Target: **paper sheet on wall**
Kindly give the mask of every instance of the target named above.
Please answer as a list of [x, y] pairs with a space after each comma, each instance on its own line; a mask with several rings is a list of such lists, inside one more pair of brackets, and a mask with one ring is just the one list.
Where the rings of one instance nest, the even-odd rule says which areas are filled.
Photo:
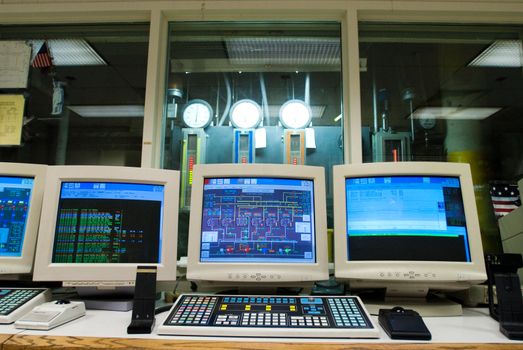
[[30, 64], [31, 52], [31, 47], [23, 41], [0, 41], [0, 88], [26, 88], [27, 86], [28, 76]]
[[255, 130], [255, 148], [265, 148], [266, 146], [266, 132], [265, 128], [258, 128], [256, 129]]
[[20, 145], [21, 141], [21, 134], [23, 123], [24, 99], [23, 95], [0, 95], [0, 145]]
[[306, 128], [305, 132], [306, 132], [305, 138], [306, 148], [310, 149], [314, 149], [316, 148], [315, 135], [315, 130], [312, 128]]

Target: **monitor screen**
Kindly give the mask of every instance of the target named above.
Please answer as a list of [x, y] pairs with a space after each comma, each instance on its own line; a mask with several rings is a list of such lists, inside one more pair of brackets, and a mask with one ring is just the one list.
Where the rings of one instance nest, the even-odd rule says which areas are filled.
[[40, 226], [33, 279], [39, 281], [62, 281], [64, 285], [77, 287], [134, 286], [137, 266], [157, 266], [157, 281], [176, 281], [176, 261], [179, 185], [179, 172], [172, 170], [107, 166], [49, 166], [47, 174], [47, 182], [43, 203], [42, 217], [47, 218]]
[[348, 280], [350, 288], [383, 288], [398, 295], [419, 294], [430, 289], [447, 290], [465, 289], [471, 285], [483, 282], [486, 278], [480, 229], [470, 168], [469, 164], [438, 162], [386, 162], [335, 166], [333, 173], [335, 261], [335, 276], [341, 280]]
[[59, 200], [52, 259], [52, 263], [159, 263], [161, 259], [161, 230], [163, 218], [164, 185], [100, 182], [62, 182]]
[[194, 166], [190, 215], [187, 278], [194, 281], [221, 282], [229, 283], [233, 286], [251, 282], [307, 282], [328, 279], [328, 269], [324, 169], [320, 167], [267, 164], [208, 164]]
[[347, 251], [349, 261], [368, 260], [450, 261], [471, 262], [464, 207], [459, 176], [392, 176], [349, 177], [345, 181]]
[[1, 162], [0, 167], [0, 274], [11, 275], [29, 274], [32, 270], [43, 196], [47, 166], [38, 164], [10, 163]]
[[309, 179], [296, 179], [273, 177], [223, 178], [204, 178], [200, 255], [200, 262], [287, 263], [315, 263], [316, 259], [314, 211], [314, 182]]
[[34, 181], [34, 177], [30, 177], [0, 176], [0, 257], [21, 257], [22, 251], [26, 231], [26, 227], [31, 204], [31, 196], [33, 189]]

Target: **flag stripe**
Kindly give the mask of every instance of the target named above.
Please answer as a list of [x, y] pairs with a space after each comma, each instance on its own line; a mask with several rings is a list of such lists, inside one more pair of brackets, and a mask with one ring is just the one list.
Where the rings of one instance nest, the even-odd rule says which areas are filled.
[[509, 201], [514, 201], [518, 199], [520, 197], [514, 196], [504, 196], [506, 197], [500, 196], [491, 196], [492, 200]]
[[32, 66], [36, 68], [42, 68], [51, 67], [52, 65], [52, 59], [49, 53], [48, 47], [46, 42], [44, 42], [42, 46], [39, 50], [32, 63]]
[[44, 55], [38, 55], [35, 59], [35, 61], [33, 65], [36, 67], [42, 67], [49, 66], [51, 65], [51, 61], [49, 57]]
[[495, 210], [500, 211], [504, 211], [508, 210], [509, 211], [513, 210], [518, 207], [515, 205], [495, 205]]
[[498, 201], [494, 200], [493, 203], [495, 205], [517, 205], [516, 201]]

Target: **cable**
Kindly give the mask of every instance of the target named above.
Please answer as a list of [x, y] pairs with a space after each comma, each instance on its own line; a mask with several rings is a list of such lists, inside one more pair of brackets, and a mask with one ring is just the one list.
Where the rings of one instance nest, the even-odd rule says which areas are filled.
[[155, 308], [155, 312], [154, 310], [155, 315], [165, 312], [170, 310], [173, 304], [168, 304], [166, 305], [165, 305]]

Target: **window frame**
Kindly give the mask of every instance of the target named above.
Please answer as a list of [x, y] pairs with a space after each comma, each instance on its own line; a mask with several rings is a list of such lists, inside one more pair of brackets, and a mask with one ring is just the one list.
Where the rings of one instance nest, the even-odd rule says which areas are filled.
[[152, 1], [99, 2], [65, 3], [57, 1], [41, 4], [35, 0], [34, 3], [0, 3], [0, 22], [4, 25], [90, 23], [115, 23], [146, 22], [150, 24], [142, 146], [141, 167], [159, 168], [160, 163], [163, 127], [163, 114], [166, 78], [168, 23], [174, 21], [337, 21], [341, 24], [343, 104], [344, 163], [362, 163], [361, 126], [361, 116], [358, 28], [359, 21], [373, 22], [422, 23], [436, 23], [523, 24], [523, 2], [516, 0], [506, 0], [499, 2], [480, 0], [465, 0], [457, 2], [426, 0], [381, 1], [337, 0], [316, 1], [290, 0], [269, 2], [257, 0], [241, 1], [176, 1], [172, 2]]

